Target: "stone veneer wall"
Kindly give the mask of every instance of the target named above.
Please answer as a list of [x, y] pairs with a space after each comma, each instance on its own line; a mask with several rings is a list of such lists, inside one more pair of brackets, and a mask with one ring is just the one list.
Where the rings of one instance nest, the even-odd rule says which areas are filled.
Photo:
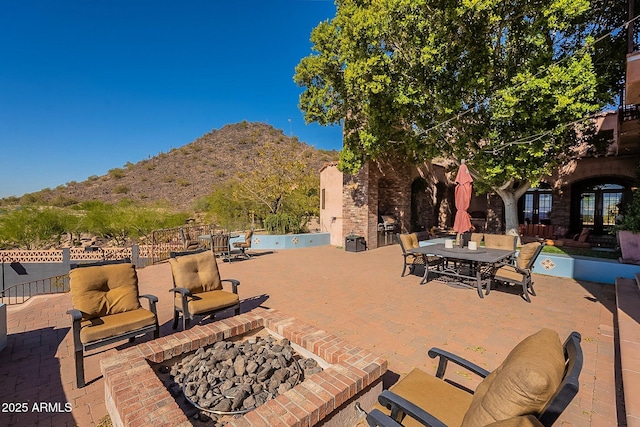
[[[356, 423], [352, 420], [345, 424], [343, 412], [334, 422], [335, 410], [347, 409], [355, 414], [355, 408], [344, 408], [363, 393], [368, 400], [382, 390], [382, 376], [387, 370], [387, 361], [330, 334], [276, 311], [259, 308], [250, 312], [179, 332], [121, 351], [100, 361], [105, 385], [105, 403], [114, 426], [192, 426], [186, 416], [151, 367], [149, 362], [162, 362], [211, 344], [264, 327], [288, 339], [327, 361], [331, 365], [319, 373], [310, 376], [301, 384], [250, 412], [230, 422], [228, 427], [312, 426], [323, 420], [327, 420], [334, 425], [350, 425]], [[363, 406], [368, 410], [372, 403]]]

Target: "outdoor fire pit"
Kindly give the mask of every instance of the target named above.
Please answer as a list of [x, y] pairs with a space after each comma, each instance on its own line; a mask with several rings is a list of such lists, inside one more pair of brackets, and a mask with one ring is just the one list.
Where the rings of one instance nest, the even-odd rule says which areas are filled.
[[[222, 425], [234, 416], [247, 413], [293, 388], [306, 377], [322, 371], [322, 367], [313, 357], [306, 358], [298, 354], [288, 339], [284, 338], [278, 339], [267, 333], [261, 333], [257, 336], [251, 336], [242, 341], [223, 340], [207, 348], [201, 348], [185, 356], [177, 357], [153, 367], [171, 394], [188, 417], [215, 425]], [[190, 410], [189, 405], [200, 411]]]
[[325, 427], [355, 425], [360, 417], [354, 406], [356, 400], [366, 410], [372, 407], [382, 389], [381, 377], [387, 370], [386, 361], [333, 335], [273, 310], [258, 308], [251, 312], [188, 329], [114, 353], [100, 362], [105, 384], [105, 401], [113, 426], [152, 425], [156, 427], [167, 426], [212, 425], [237, 426], [314, 425], [321, 423]]

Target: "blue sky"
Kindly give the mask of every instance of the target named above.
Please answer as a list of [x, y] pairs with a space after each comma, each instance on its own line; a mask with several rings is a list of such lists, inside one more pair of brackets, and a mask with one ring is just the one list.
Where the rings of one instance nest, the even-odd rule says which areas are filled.
[[305, 125], [302, 113], [297, 106], [301, 90], [293, 81], [294, 68], [303, 57], [311, 53], [310, 33], [317, 24], [336, 15], [333, 0], [192, 1], [132, 0], [98, 1], [2, 0], [0, 9], [0, 197], [23, 194], [103, 174], [130, 161], [134, 163], [190, 142], [207, 132], [241, 120], [265, 122], [318, 148], [341, 149], [341, 128]]

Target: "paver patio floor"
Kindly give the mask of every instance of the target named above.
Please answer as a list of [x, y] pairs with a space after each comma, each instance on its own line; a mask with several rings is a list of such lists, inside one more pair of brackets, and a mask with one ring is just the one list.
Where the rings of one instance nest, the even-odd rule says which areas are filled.
[[[437, 365], [427, 355], [428, 349], [435, 346], [454, 352], [490, 370], [494, 369], [520, 340], [544, 327], [556, 329], [563, 340], [573, 329], [581, 333], [584, 358], [580, 392], [556, 424], [566, 426], [612, 426], [622, 424], [615, 381], [614, 327], [615, 295], [613, 286], [558, 278], [536, 274], [534, 278], [537, 295], [529, 305], [514, 291], [501, 287], [480, 300], [475, 290], [452, 288], [436, 280], [420, 286], [418, 275], [400, 276], [402, 261], [399, 247], [391, 246], [354, 254], [329, 246], [258, 253], [253, 259], [219, 264], [222, 278], [239, 278], [243, 312], [261, 306], [280, 310], [389, 360], [389, 371], [385, 378], [385, 388], [416, 366], [433, 373]], [[104, 385], [99, 368], [99, 360], [115, 350], [95, 350], [84, 360], [88, 384], [84, 389], [76, 389], [70, 320], [65, 311], [71, 307], [70, 294], [36, 297], [22, 307], [10, 307], [8, 311], [8, 346], [0, 354], [0, 426], [52, 425], [89, 426], [97, 424], [107, 414], [104, 402]], [[165, 263], [138, 270], [141, 292], [159, 296], [158, 309], [162, 335], [171, 334], [172, 302], [169, 292], [172, 285], [169, 265]], [[453, 376], [461, 383], [474, 388], [477, 381], [454, 369]], [[33, 411], [33, 403], [55, 403], [41, 412]], [[20, 413], [9, 403], [27, 403], [27, 413]], [[71, 412], [65, 412], [65, 403], [70, 403]], [[124, 342], [117, 349], [131, 345]]]

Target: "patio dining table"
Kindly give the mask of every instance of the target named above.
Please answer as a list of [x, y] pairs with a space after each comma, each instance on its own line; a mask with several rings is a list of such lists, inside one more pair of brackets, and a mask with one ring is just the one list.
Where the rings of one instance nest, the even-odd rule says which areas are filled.
[[[459, 279], [456, 283], [462, 286], [471, 288], [475, 287], [480, 298], [484, 297], [482, 291], [483, 284], [486, 283], [487, 295], [490, 288], [490, 283], [495, 273], [495, 265], [500, 262], [515, 255], [515, 251], [480, 247], [475, 250], [471, 250], [467, 247], [460, 247], [446, 248], [444, 244], [440, 243], [421, 247], [408, 250], [407, 252], [441, 257], [444, 262], [436, 264], [436, 268], [433, 271], [426, 266], [421, 283], [425, 283], [429, 281], [429, 273], [433, 273], [439, 276], [444, 276]], [[471, 281], [470, 285], [464, 282], [466, 280]]]

